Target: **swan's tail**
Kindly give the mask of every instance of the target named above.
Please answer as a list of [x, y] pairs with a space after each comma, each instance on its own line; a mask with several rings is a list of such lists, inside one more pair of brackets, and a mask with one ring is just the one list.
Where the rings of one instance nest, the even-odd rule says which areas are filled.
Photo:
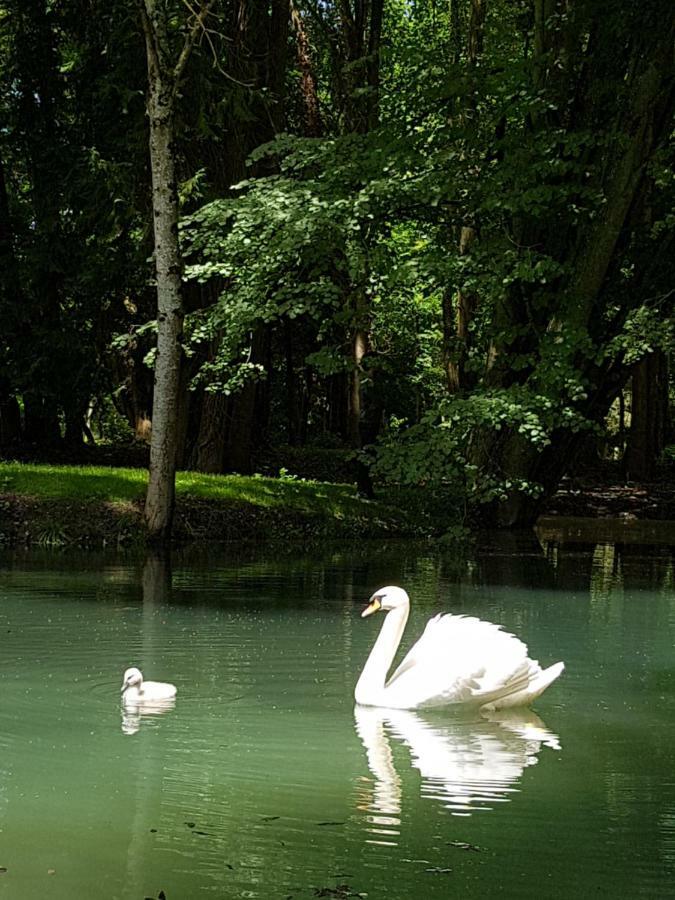
[[565, 667], [563, 662], [559, 662], [540, 672], [521, 689], [493, 700], [481, 708], [488, 710], [495, 710], [528, 705], [543, 693], [562, 673]]

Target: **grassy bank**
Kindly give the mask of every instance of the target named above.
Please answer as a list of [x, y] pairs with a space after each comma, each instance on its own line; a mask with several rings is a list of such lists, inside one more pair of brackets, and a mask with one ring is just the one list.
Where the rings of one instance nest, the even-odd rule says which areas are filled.
[[[432, 530], [430, 522], [420, 515], [412, 516], [395, 505], [364, 500], [357, 496], [353, 486], [282, 478], [207, 475], [181, 471], [177, 476], [174, 534], [175, 540], [241, 540], [374, 537], [379, 536], [419, 536]], [[65, 466], [0, 462], [0, 543], [11, 544], [105, 546], [130, 544], [143, 540], [142, 508], [148, 474], [144, 470], [90, 466]]]

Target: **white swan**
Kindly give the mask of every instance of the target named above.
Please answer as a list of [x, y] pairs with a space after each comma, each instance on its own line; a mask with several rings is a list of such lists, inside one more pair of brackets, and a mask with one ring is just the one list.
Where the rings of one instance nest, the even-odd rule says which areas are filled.
[[387, 612], [382, 628], [355, 688], [355, 701], [363, 705], [402, 709], [410, 709], [458, 704], [473, 705], [486, 711], [527, 705], [540, 695], [564, 670], [564, 664], [559, 662], [544, 670], [527, 656], [527, 646], [513, 635], [500, 630], [500, 626], [471, 617], [459, 615], [438, 615], [429, 621], [421, 637], [387, 681], [386, 677], [401, 639], [409, 614], [409, 597], [401, 587], [388, 586], [374, 593], [361, 616], [366, 617], [380, 610]]
[[175, 685], [168, 683], [149, 681], [144, 681], [141, 671], [135, 667], [130, 667], [124, 673], [121, 692], [124, 705], [131, 706], [148, 706], [156, 703], [173, 699], [176, 695], [177, 689]]

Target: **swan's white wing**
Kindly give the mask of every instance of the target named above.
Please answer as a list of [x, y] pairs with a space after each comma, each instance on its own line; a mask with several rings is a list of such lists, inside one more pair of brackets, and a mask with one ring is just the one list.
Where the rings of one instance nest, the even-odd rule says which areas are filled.
[[409, 652], [387, 683], [385, 693], [395, 706], [430, 706], [451, 703], [473, 702], [483, 704], [512, 693], [522, 691], [541, 670], [537, 662], [528, 659], [526, 645], [515, 636], [502, 631], [499, 626], [471, 617], [452, 615], [438, 615], [429, 621], [422, 636]]

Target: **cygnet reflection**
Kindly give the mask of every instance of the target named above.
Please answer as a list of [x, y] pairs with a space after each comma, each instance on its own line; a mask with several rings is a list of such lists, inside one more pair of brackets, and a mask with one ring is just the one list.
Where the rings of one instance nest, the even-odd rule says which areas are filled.
[[175, 708], [176, 702], [174, 697], [162, 700], [147, 700], [136, 703], [128, 703], [123, 704], [121, 710], [122, 714], [121, 727], [124, 734], [134, 734], [138, 732], [144, 722], [152, 721], [157, 717]]
[[508, 801], [526, 767], [536, 764], [542, 747], [560, 750], [559, 740], [532, 711], [524, 709], [495, 712], [477, 719], [441, 719], [411, 711], [358, 706], [354, 709], [356, 730], [366, 750], [368, 766], [373, 776], [371, 791], [360, 791], [359, 806], [369, 812], [370, 830], [385, 836], [396, 836], [404, 791], [403, 787], [401, 753], [392, 751], [398, 741], [409, 750], [411, 764], [421, 775], [421, 796], [436, 800], [456, 815], [470, 815], [480, 810], [490, 809], [495, 803]]

